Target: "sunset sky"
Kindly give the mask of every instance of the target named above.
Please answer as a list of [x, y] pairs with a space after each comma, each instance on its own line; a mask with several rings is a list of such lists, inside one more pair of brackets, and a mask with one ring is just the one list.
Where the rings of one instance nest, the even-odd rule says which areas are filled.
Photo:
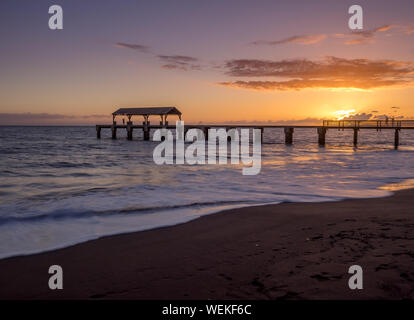
[[[160, 106], [175, 106], [180, 109], [186, 122], [255, 121], [269, 121], [336, 118], [336, 111], [351, 110], [363, 118], [374, 118], [382, 115], [414, 117], [414, 0], [327, 1], [242, 1], [211, 0], [207, 1], [119, 1], [64, 0], [45, 1], [1, 0], [0, 5], [0, 124], [24, 121], [31, 123], [80, 123], [109, 122], [111, 113], [119, 107]], [[364, 10], [364, 30], [352, 33], [348, 26], [348, 7], [358, 3]], [[48, 27], [48, 7], [54, 3], [63, 7], [63, 30], [52, 31]]]

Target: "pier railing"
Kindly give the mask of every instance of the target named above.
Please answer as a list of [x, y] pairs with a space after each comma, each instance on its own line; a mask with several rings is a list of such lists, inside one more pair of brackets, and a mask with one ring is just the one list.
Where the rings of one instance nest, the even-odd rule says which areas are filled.
[[401, 120], [390, 119], [386, 120], [323, 120], [323, 127], [330, 128], [328, 127], [339, 128], [375, 128], [379, 129], [388, 128], [403, 128], [414, 127], [414, 120]]

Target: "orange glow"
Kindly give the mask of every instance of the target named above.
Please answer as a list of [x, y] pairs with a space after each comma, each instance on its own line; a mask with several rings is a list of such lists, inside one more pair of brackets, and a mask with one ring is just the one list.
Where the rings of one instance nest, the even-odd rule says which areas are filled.
[[350, 109], [348, 110], [341, 110], [334, 112], [335, 115], [337, 120], [341, 120], [348, 117], [353, 115], [357, 113], [356, 112], [355, 109]]

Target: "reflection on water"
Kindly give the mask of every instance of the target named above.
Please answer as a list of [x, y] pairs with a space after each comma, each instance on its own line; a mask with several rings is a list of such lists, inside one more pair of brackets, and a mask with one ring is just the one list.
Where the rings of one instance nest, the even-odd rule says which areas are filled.
[[380, 189], [384, 190], [395, 191], [399, 190], [408, 189], [414, 188], [414, 179], [408, 179], [395, 183], [391, 183], [380, 187]]

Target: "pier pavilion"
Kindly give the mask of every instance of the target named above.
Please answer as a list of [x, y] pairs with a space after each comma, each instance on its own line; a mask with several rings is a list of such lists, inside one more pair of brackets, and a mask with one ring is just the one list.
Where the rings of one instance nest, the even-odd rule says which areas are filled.
[[[180, 120], [182, 114], [177, 108], [173, 107], [141, 107], [137, 108], [121, 108], [112, 113], [113, 119], [112, 125], [96, 125], [97, 137], [100, 138], [102, 128], [112, 128], [112, 138], [116, 139], [117, 128], [126, 128], [127, 132], [127, 136], [128, 140], [132, 140], [132, 134], [134, 128], [142, 128], [143, 132], [144, 140], [149, 140], [150, 134], [150, 125], [149, 116], [161, 116], [160, 127], [166, 127], [168, 124], [167, 117], [170, 115], [174, 115], [178, 116]], [[132, 120], [132, 116], [143, 116], [144, 120], [141, 126], [134, 126]], [[128, 120], [126, 125], [117, 125], [116, 120], [116, 116], [127, 116]]]

